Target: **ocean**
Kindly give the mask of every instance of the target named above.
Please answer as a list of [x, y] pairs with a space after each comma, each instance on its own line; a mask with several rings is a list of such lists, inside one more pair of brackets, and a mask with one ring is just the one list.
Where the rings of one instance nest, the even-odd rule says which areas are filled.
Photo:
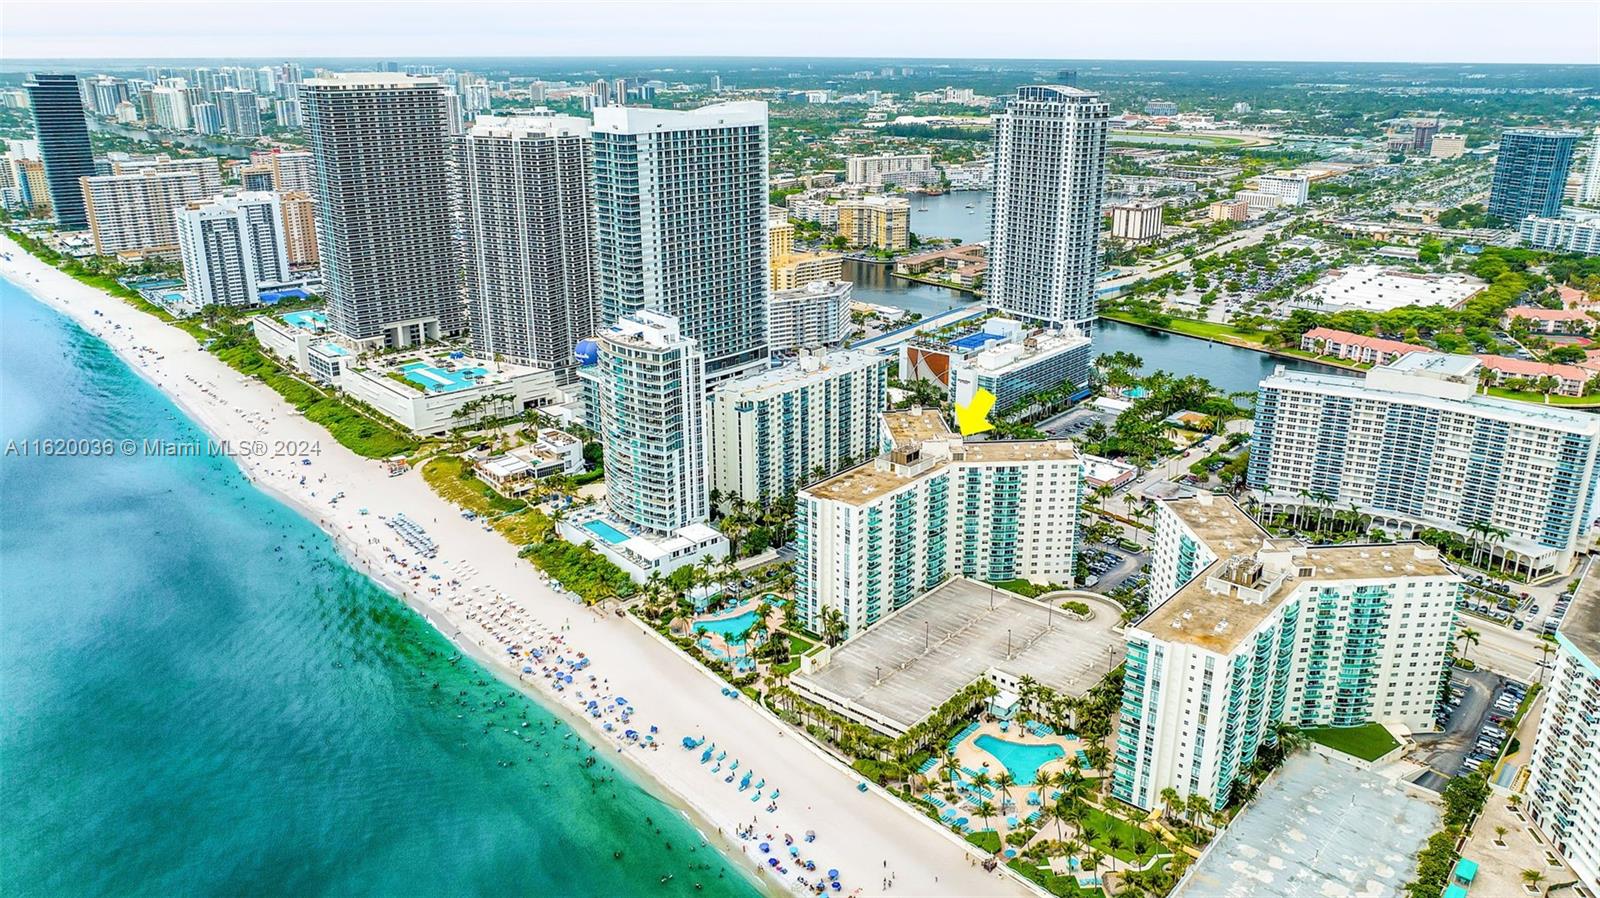
[[391, 895], [756, 895], [756, 887], [702, 839], [677, 810], [637, 785], [552, 713], [465, 658], [417, 615], [344, 562], [328, 537], [283, 504], [252, 487], [231, 460], [206, 457], [46, 457], [17, 454], [35, 438], [204, 440], [199, 428], [97, 339], [17, 286], [0, 278], [0, 448], [16, 448], [0, 457], [0, 890], [5, 895], [332, 894]]

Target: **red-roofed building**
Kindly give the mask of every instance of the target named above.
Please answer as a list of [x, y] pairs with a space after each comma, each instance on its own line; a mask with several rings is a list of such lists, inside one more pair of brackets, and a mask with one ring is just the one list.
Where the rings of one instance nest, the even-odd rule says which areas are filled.
[[1523, 321], [1527, 323], [1531, 331], [1547, 334], [1569, 334], [1586, 333], [1591, 330], [1595, 322], [1586, 312], [1576, 309], [1552, 309], [1522, 306], [1507, 309], [1502, 317], [1501, 323], [1503, 327], [1510, 328], [1515, 321]]
[[1565, 285], [1557, 285], [1555, 289], [1563, 307], [1570, 309], [1584, 309], [1592, 307], [1598, 304], [1596, 300], [1588, 295], [1585, 291]]
[[1594, 371], [1575, 365], [1541, 363], [1509, 357], [1492, 355], [1477, 355], [1484, 367], [1496, 373], [1495, 386], [1503, 386], [1509, 380], [1522, 379], [1535, 381], [1548, 376], [1556, 378], [1559, 383], [1555, 393], [1568, 396], [1582, 396], [1584, 387], [1595, 375]]
[[1300, 348], [1305, 351], [1373, 365], [1386, 364], [1410, 352], [1429, 351], [1428, 347], [1317, 326], [1302, 335]]

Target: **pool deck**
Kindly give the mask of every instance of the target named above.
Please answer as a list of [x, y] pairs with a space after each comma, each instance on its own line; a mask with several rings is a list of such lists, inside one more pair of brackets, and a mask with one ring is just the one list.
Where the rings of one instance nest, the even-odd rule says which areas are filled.
[[[956, 748], [957, 761], [965, 768], [987, 772], [992, 779], [1003, 767], [998, 758], [977, 746], [978, 737], [986, 735], [1010, 742], [1029, 745], [1058, 745], [1064, 750], [1064, 756], [1039, 766], [1038, 772], [1043, 775], [1050, 775], [1076, 766], [1075, 752], [1089, 748], [1089, 743], [1077, 738], [1069, 739], [1060, 734], [1042, 738], [1034, 735], [1019, 721], [1012, 721], [1008, 731], [1002, 732], [998, 722], [986, 722], [964, 739]], [[1010, 790], [1019, 807], [1027, 813], [1038, 808], [1028, 808], [1026, 797], [1028, 791], [1038, 791], [1034, 785], [1019, 786]], [[1092, 775], [1094, 771], [1085, 771], [1085, 776]]]

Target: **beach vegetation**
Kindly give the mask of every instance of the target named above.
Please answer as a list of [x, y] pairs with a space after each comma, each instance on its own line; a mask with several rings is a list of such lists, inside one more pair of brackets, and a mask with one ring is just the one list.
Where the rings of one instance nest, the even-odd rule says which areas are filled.
[[995, 854], [1000, 851], [1001, 841], [999, 834], [993, 830], [984, 830], [966, 834], [966, 841], [989, 854]]
[[638, 589], [627, 573], [590, 547], [573, 545], [554, 535], [552, 529], [549, 538], [530, 544], [519, 553], [557, 581], [565, 588], [575, 593], [589, 606], [609, 600], [630, 598]]

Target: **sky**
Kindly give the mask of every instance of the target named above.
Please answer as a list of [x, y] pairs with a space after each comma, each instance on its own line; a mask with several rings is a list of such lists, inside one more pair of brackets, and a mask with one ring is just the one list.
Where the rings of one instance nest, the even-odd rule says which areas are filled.
[[48, 58], [411, 57], [778, 56], [807, 57], [1250, 60], [1600, 64], [1600, 0], [1226, 0], [1088, 0], [955, 2], [951, 0], [730, 0], [726, 2], [570, 0], [204, 0], [0, 0], [0, 59]]

